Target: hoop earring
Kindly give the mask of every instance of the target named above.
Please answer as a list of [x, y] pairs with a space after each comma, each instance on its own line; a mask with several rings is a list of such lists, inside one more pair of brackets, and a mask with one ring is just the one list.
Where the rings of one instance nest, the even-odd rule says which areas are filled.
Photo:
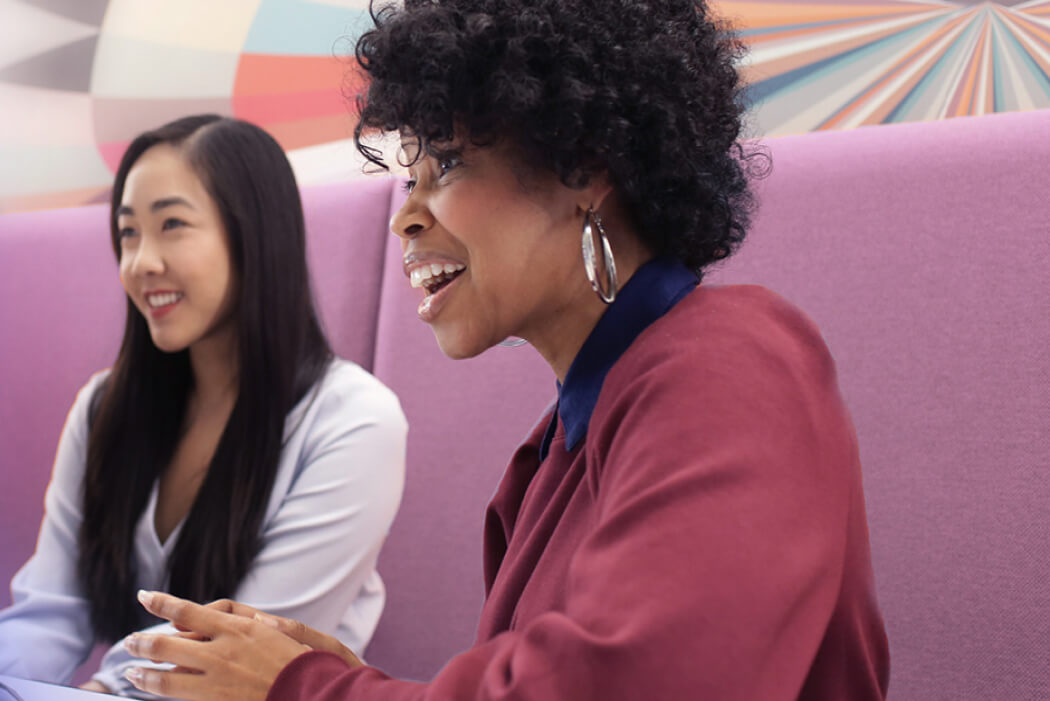
[[508, 338], [503, 340], [498, 343], [499, 346], [504, 347], [519, 347], [526, 344], [527, 340], [523, 338], [508, 337]]
[[[582, 249], [584, 266], [589, 281], [593, 289], [605, 304], [609, 304], [614, 301], [618, 290], [618, 283], [614, 257], [605, 231], [598, 215], [591, 207], [585, 215], [582, 233]], [[603, 290], [599, 283], [596, 262], [596, 247], [594, 239], [594, 229], [597, 229], [601, 241], [603, 262], [607, 279], [607, 290]]]

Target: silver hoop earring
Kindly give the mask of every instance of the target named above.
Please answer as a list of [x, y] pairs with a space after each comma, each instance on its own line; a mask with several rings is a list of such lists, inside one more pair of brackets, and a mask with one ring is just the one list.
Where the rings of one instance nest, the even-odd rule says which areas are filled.
[[508, 337], [508, 338], [503, 340], [498, 343], [499, 346], [504, 347], [519, 347], [526, 344], [528, 340], [521, 338]]
[[[605, 231], [599, 217], [593, 208], [589, 208], [585, 215], [582, 233], [582, 249], [584, 266], [589, 281], [593, 289], [605, 304], [609, 304], [614, 301], [618, 290], [618, 283], [614, 257]], [[594, 239], [594, 229], [597, 229], [601, 242], [603, 262], [607, 280], [607, 289], [603, 291], [598, 280], [598, 272], [596, 262], [596, 247]]]

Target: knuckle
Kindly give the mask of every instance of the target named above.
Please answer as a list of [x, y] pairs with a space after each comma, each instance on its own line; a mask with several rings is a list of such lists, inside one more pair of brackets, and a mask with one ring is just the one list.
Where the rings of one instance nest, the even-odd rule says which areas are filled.
[[227, 622], [232, 631], [242, 635], [246, 635], [250, 634], [257, 623], [252, 619], [241, 617], [236, 617]]

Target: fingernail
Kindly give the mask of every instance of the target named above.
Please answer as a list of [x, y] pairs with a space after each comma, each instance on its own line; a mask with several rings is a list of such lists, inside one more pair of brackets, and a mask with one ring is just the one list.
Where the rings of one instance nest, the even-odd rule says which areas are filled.
[[279, 628], [279, 622], [274, 618], [257, 613], [254, 615], [254, 619], [264, 624], [273, 628]]
[[153, 593], [149, 591], [143, 590], [139, 590], [137, 594], [138, 601], [147, 608], [151, 607], [153, 600]]
[[130, 682], [137, 687], [143, 683], [143, 672], [141, 668], [132, 668], [125, 671], [124, 676]]
[[125, 638], [124, 643], [124, 648], [129, 652], [133, 654], [136, 652], [140, 642], [138, 634], [131, 634]]

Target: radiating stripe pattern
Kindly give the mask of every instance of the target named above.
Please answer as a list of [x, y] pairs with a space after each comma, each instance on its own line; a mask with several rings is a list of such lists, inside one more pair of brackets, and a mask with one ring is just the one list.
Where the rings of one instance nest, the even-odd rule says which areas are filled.
[[735, 25], [751, 50], [744, 67], [754, 113], [752, 131], [768, 136], [896, 122], [935, 120], [959, 116], [1050, 107], [1050, 0], [1034, 0], [1018, 4], [930, 2], [718, 2], [718, 10]]
[[[349, 141], [354, 119], [343, 93], [354, 88], [352, 42], [368, 24], [368, 0], [75, 0], [0, 0], [0, 179], [0, 212], [105, 201], [113, 171], [127, 143], [136, 133], [181, 115], [206, 111], [246, 118], [267, 128], [286, 149], [302, 184], [360, 176], [360, 158]], [[712, 0], [714, 11], [732, 21], [751, 50], [743, 65], [753, 110], [749, 134], [764, 136], [1050, 107], [1050, 0], [990, 3], [902, 0], [839, 2], [815, 0], [804, 2]]]

